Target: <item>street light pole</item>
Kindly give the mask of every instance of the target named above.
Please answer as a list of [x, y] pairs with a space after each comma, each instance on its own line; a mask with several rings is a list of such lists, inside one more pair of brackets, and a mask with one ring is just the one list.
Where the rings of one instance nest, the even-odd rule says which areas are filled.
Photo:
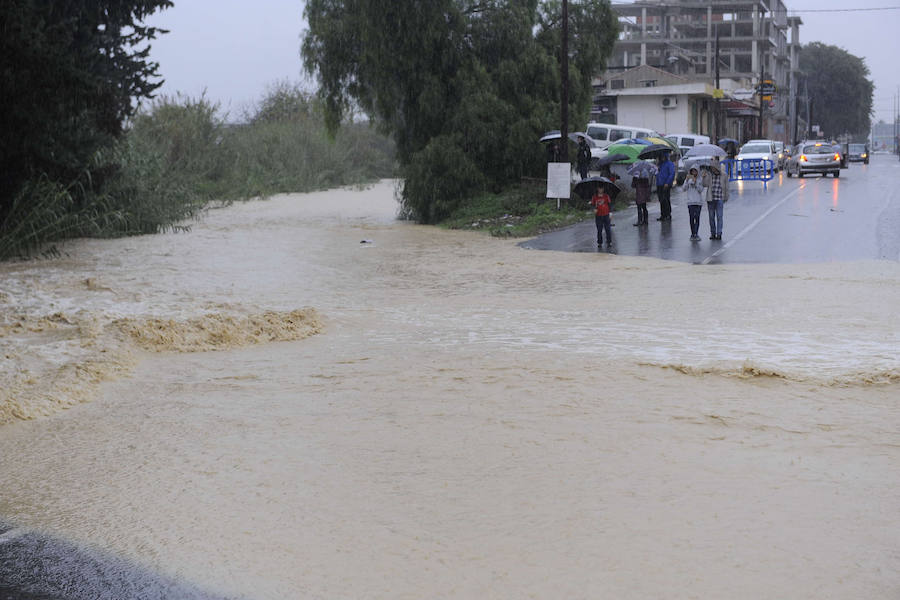
[[715, 136], [714, 143], [717, 143], [721, 136], [721, 126], [720, 122], [721, 118], [720, 91], [720, 72], [719, 59], [720, 45], [719, 28], [717, 22], [716, 27], [715, 50], [715, 86], [716, 90], [715, 105]]
[[561, 144], [561, 160], [568, 163], [568, 82], [569, 78], [568, 69], [568, 4], [567, 0], [562, 0], [562, 7], [561, 48]]

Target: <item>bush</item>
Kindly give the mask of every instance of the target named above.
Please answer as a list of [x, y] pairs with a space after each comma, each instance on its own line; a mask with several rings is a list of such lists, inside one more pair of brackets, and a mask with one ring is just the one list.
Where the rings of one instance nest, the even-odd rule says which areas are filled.
[[72, 182], [57, 182], [46, 176], [27, 182], [15, 198], [5, 220], [0, 225], [0, 259], [33, 254], [49, 243], [80, 236], [105, 237], [150, 233], [188, 228], [181, 222], [196, 215], [209, 201], [231, 201], [285, 192], [302, 192], [370, 181], [395, 175], [393, 144], [367, 124], [347, 124], [333, 140], [328, 136], [320, 113], [312, 105], [303, 110], [274, 110], [297, 100], [285, 97], [283, 88], [275, 88], [276, 98], [265, 97], [257, 114], [245, 125], [226, 124], [217, 106], [201, 95], [197, 100], [181, 96], [161, 98], [137, 114], [121, 140], [96, 152], [82, 175]]

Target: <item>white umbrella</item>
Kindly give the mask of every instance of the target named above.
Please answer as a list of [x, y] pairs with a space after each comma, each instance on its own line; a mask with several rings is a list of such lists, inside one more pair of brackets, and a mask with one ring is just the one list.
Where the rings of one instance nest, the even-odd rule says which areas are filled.
[[710, 157], [714, 156], [723, 157], [727, 155], [725, 151], [718, 146], [711, 144], [700, 144], [691, 148], [690, 148], [684, 156], [685, 158], [700, 157]]
[[640, 160], [632, 164], [625, 172], [633, 177], [644, 178], [650, 178], [655, 177], [658, 172], [658, 167], [652, 163], [644, 160]]

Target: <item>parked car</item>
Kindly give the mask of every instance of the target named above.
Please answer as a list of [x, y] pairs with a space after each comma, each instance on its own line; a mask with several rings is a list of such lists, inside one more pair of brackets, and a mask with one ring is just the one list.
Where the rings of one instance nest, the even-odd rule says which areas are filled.
[[849, 144], [848, 160], [851, 162], [862, 162], [865, 164], [869, 164], [869, 152], [868, 147], [864, 144]]
[[750, 140], [741, 147], [735, 159], [739, 161], [754, 159], [760, 159], [772, 161], [772, 171], [777, 170], [777, 153], [775, 147], [775, 142], [771, 140], [759, 139], [755, 140]]
[[694, 134], [684, 134], [677, 133], [673, 134], [668, 134], [663, 137], [676, 144], [682, 150], [682, 154], [695, 145], [704, 144], [709, 144], [710, 140], [709, 136]]
[[837, 179], [840, 175], [840, 167], [841, 155], [835, 151], [831, 144], [822, 142], [808, 141], [797, 145], [794, 149], [786, 167], [788, 178], [795, 174], [801, 178], [808, 173], [819, 173], [823, 175], [830, 173]]
[[621, 140], [630, 139], [641, 139], [651, 137], [661, 137], [658, 133], [651, 129], [640, 127], [625, 125], [617, 125], [592, 122], [587, 124], [585, 131], [600, 147], [604, 148]]
[[[665, 135], [665, 139], [673, 143], [678, 146], [682, 158], [693, 146], [701, 144], [709, 144], [710, 140], [709, 136], [694, 134], [686, 134], [677, 133]], [[676, 181], [677, 185], [681, 185], [685, 179], [687, 174], [687, 170], [684, 160], [678, 160], [677, 167]]]

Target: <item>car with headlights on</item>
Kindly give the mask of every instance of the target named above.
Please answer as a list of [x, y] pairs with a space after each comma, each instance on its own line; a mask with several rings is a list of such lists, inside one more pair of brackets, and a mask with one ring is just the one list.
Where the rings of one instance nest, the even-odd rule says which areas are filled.
[[865, 164], [869, 164], [869, 152], [867, 146], [864, 144], [858, 144], [853, 143], [849, 144], [848, 159], [851, 162], [862, 162]]
[[771, 170], [766, 168], [767, 171], [772, 172], [778, 168], [778, 163], [777, 154], [774, 141], [763, 139], [758, 139], [754, 140], [750, 140], [741, 147], [736, 157], [736, 161], [741, 161], [755, 159], [767, 160], [772, 162]]
[[801, 178], [810, 173], [819, 173], [823, 176], [830, 172], [834, 178], [840, 177], [841, 161], [841, 155], [828, 143], [809, 141], [797, 145], [793, 150], [786, 169], [788, 177], [795, 175]]

